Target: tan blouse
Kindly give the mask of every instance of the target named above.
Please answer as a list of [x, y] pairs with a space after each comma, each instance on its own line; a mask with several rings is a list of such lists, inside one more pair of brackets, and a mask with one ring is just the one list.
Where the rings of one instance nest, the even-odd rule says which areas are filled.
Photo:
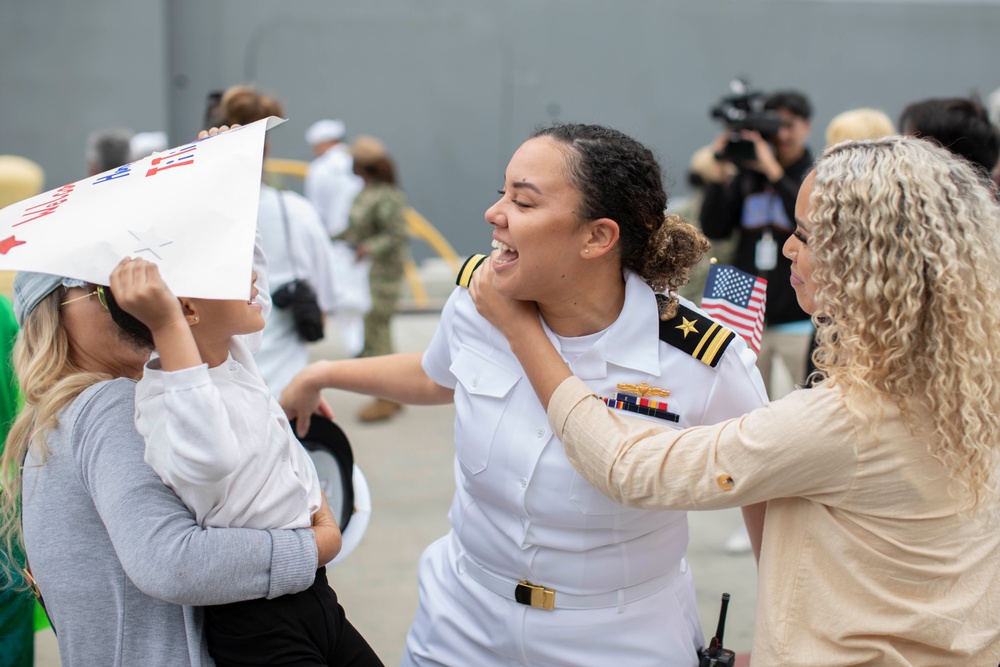
[[947, 471], [927, 452], [927, 443], [909, 434], [895, 405], [870, 406], [872, 416], [881, 407], [882, 418], [874, 430], [848, 413], [841, 391], [825, 386], [798, 391], [736, 420], [680, 431], [608, 409], [574, 376], [562, 382], [549, 403], [549, 420], [574, 466], [592, 483], [617, 502], [648, 508], [717, 509], [768, 501], [760, 563], [753, 664], [761, 667], [875, 665], [883, 667], [965, 665], [996, 667], [1000, 659], [1000, 506], [995, 502], [974, 513], [961, 513], [961, 501], [949, 495]]

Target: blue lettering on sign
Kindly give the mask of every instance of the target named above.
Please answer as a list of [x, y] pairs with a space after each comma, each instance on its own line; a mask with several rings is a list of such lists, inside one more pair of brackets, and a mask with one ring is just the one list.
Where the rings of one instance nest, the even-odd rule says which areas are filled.
[[120, 167], [114, 172], [100, 177], [91, 184], [93, 185], [109, 181], [127, 176], [130, 174], [131, 164], [127, 164]]

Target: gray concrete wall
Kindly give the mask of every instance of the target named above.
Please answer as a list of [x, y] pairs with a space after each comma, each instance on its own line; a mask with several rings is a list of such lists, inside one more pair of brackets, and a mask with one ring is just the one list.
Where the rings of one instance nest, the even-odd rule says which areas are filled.
[[383, 137], [398, 163], [401, 181], [415, 207], [437, 225], [460, 253], [484, 249], [490, 236], [481, 214], [495, 198], [507, 159], [534, 126], [555, 120], [597, 122], [618, 127], [654, 147], [681, 193], [688, 155], [718, 132], [707, 113], [734, 75], [745, 74], [760, 88], [797, 87], [811, 96], [817, 110], [812, 143], [818, 149], [826, 122], [839, 111], [858, 106], [878, 106], [895, 117], [908, 101], [929, 96], [958, 95], [998, 88], [1000, 5], [996, 2], [876, 2], [804, 0], [369, 0], [360, 4], [325, 0], [129, 0], [0, 0], [0, 118], [4, 119], [0, 153], [25, 154], [43, 164], [53, 187], [82, 177], [84, 141], [88, 130], [114, 125], [171, 131], [173, 144], [185, 141], [199, 129], [207, 91], [250, 80], [283, 100], [291, 121], [273, 133], [273, 155], [306, 160], [309, 154], [301, 135], [310, 122], [325, 116], [345, 119], [350, 134], [369, 133]]
[[137, 131], [164, 129], [168, 114], [165, 58], [167, 51], [162, 3], [154, 0], [89, 0], [80, 3], [67, 0], [0, 0], [0, 154], [24, 155], [40, 163], [46, 171], [46, 188], [52, 188], [86, 177], [85, 150], [87, 136], [92, 130], [122, 126]]

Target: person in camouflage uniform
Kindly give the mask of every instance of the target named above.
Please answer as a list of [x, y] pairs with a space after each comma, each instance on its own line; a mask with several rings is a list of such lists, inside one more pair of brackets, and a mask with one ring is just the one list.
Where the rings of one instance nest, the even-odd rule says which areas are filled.
[[[385, 355], [393, 352], [390, 330], [390, 322], [397, 309], [404, 273], [404, 264], [408, 255], [408, 241], [405, 214], [406, 204], [404, 194], [396, 184], [395, 169], [381, 141], [369, 136], [359, 136], [351, 145], [355, 173], [364, 178], [364, 188], [355, 199], [350, 212], [348, 230], [333, 238], [351, 243], [355, 250], [356, 260], [371, 259], [370, 279], [371, 309], [364, 317], [364, 346], [359, 356], [364, 357]], [[376, 399], [361, 410], [358, 417], [363, 421], [376, 421], [389, 418], [401, 409], [400, 404], [382, 399]]]

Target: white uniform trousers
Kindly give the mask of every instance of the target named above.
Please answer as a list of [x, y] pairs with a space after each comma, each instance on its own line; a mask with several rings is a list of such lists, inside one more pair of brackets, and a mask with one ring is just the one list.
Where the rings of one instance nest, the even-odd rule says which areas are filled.
[[617, 607], [579, 610], [563, 609], [547, 610], [529, 607], [492, 592], [468, 575], [460, 564], [462, 553], [458, 542], [451, 532], [425, 549], [419, 564], [419, 605], [408, 637], [401, 667], [502, 667], [525, 666], [606, 667], [611, 664], [632, 667], [695, 667], [698, 662], [696, 652], [704, 643], [697, 612], [693, 577], [686, 566], [662, 589], [646, 597]]

